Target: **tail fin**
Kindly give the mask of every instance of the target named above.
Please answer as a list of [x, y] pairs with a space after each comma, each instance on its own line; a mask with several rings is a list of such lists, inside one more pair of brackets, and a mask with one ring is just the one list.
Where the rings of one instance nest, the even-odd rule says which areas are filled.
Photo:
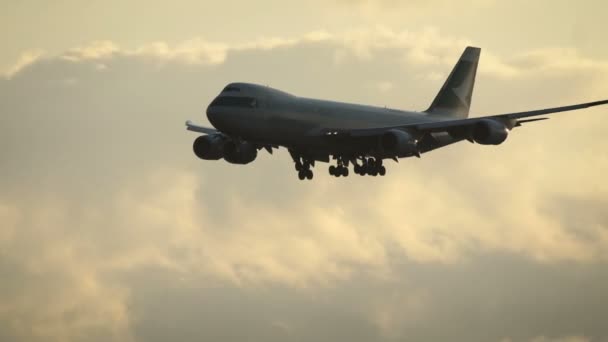
[[425, 112], [431, 115], [439, 115], [448, 116], [454, 118], [464, 118], [468, 117], [475, 80], [476, 73], [481, 49], [474, 47], [467, 47], [460, 58], [429, 108]]

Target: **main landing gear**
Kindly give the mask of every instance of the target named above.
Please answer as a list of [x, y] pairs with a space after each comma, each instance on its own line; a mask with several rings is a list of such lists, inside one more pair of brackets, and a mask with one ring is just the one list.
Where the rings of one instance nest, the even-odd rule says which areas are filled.
[[329, 174], [338, 177], [342, 176], [347, 177], [349, 174], [349, 168], [348, 170], [349, 161], [343, 158], [338, 157], [340, 158], [337, 158], [338, 161], [337, 166], [331, 165], [329, 168]]
[[306, 158], [296, 153], [291, 150], [289, 150], [291, 156], [295, 164], [295, 168], [298, 173], [298, 177], [301, 181], [305, 179], [310, 180], [313, 178], [313, 172], [310, 167], [314, 167], [314, 161]]
[[[384, 176], [386, 173], [386, 169], [383, 165], [382, 159], [380, 159], [361, 157], [361, 166], [355, 161], [351, 162], [354, 166], [354, 172], [359, 175]], [[338, 177], [342, 176], [347, 177], [349, 174], [349, 168], [348, 170], [349, 162], [347, 159], [339, 157], [338, 160], [337, 166], [333, 166], [333, 165], [329, 167], [329, 174]]]
[[310, 180], [313, 178], [313, 172], [311, 169], [312, 163], [308, 162], [309, 161], [306, 161], [302, 162], [296, 162], [295, 167], [298, 172], [298, 178], [301, 180], [307, 179]]
[[[337, 165], [331, 165], [329, 168], [329, 174], [336, 177], [347, 177], [349, 174], [349, 165], [352, 164], [354, 172], [359, 175], [384, 176], [386, 173], [386, 169], [381, 158], [369, 157], [359, 156], [361, 157], [354, 157], [334, 156], [334, 159], [337, 160]], [[315, 160], [304, 156], [292, 150], [289, 150], [291, 156], [295, 164], [295, 168], [298, 173], [298, 178], [301, 180], [311, 180], [313, 176], [312, 166], [314, 168]]]
[[362, 176], [366, 175], [377, 176], [377, 175], [384, 176], [386, 173], [386, 168], [384, 167], [382, 159], [368, 158], [362, 158], [362, 164], [360, 165], [355, 164], [354, 171], [358, 174]]

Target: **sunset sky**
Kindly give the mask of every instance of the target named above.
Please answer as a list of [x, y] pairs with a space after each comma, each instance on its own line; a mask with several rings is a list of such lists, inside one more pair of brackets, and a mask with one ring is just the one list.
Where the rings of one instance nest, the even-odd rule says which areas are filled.
[[608, 4], [604, 1], [385, 0], [281, 1], [58, 1], [4, 0], [0, 5], [0, 306], [0, 341], [441, 341], [550, 342], [608, 341], [608, 116], [607, 107], [553, 115], [551, 119], [516, 129], [502, 146], [484, 146], [462, 143], [416, 158], [387, 163], [387, 177], [329, 177], [326, 164], [317, 164], [314, 181], [300, 182], [285, 148], [272, 155], [262, 152], [254, 163], [245, 166], [198, 160], [191, 151], [195, 133], [184, 130], [185, 119], [209, 125], [203, 110], [227, 82], [242, 81], [264, 84], [303, 96], [416, 110], [426, 109], [466, 45], [482, 47], [471, 116], [480, 116], [608, 99]]

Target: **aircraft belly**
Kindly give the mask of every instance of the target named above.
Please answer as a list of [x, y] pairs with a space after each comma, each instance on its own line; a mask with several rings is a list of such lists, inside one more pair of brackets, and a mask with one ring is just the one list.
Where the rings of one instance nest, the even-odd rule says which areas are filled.
[[[378, 154], [378, 136], [361, 137], [339, 136], [311, 135], [312, 132], [325, 128], [354, 129], [360, 129], [373, 126], [404, 124], [421, 118], [417, 115], [407, 116], [383, 111], [374, 113], [373, 120], [369, 120], [371, 113], [367, 111], [354, 110], [348, 113], [340, 111], [327, 111], [322, 108], [310, 111], [260, 111], [256, 113], [250, 113], [245, 120], [231, 121], [236, 125], [231, 127], [233, 134], [254, 142], [279, 145], [304, 151], [313, 152], [320, 155], [333, 155], [337, 154], [348, 155], [355, 155]], [[451, 136], [428, 140], [420, 152], [425, 152], [453, 142]]]

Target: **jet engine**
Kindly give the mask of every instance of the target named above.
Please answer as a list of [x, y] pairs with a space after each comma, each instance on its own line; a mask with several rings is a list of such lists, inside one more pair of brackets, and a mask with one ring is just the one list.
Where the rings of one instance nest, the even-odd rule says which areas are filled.
[[224, 159], [228, 162], [234, 164], [247, 164], [255, 160], [257, 156], [257, 149], [255, 145], [249, 142], [236, 142], [232, 141], [227, 143], [226, 144], [224, 150]]
[[396, 129], [392, 129], [383, 134], [380, 139], [380, 145], [383, 151], [393, 153], [398, 156], [404, 156], [418, 153], [417, 141], [410, 133], [400, 130]]
[[483, 119], [476, 123], [473, 127], [471, 134], [471, 138], [476, 142], [483, 145], [498, 145], [505, 141], [509, 133], [509, 130], [505, 124], [499, 121], [490, 119]]
[[216, 160], [221, 159], [224, 155], [224, 145], [226, 144], [223, 137], [219, 134], [215, 134], [211, 135], [207, 135], [197, 137], [193, 144], [193, 148], [195, 155], [201, 159], [208, 160]]

